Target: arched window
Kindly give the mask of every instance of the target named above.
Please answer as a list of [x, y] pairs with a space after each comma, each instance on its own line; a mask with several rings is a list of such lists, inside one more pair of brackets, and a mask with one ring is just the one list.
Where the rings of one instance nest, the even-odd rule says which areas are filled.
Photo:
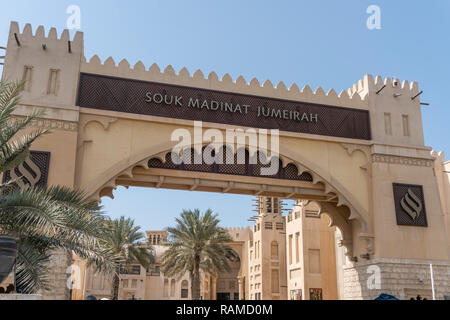
[[171, 282], [170, 296], [174, 297], [175, 295], [175, 279], [172, 279]]
[[189, 293], [188, 285], [189, 285], [187, 280], [183, 280], [181, 283], [181, 298], [183, 299], [187, 299], [188, 297], [188, 291]]
[[272, 241], [271, 246], [271, 255], [272, 259], [278, 259], [278, 243], [276, 241]]
[[164, 279], [164, 288], [163, 295], [164, 297], [168, 297], [169, 293], [169, 281], [168, 279]]

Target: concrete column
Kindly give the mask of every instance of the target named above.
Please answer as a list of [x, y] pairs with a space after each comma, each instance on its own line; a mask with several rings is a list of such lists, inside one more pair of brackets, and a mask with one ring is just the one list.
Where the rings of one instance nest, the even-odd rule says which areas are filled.
[[212, 278], [211, 281], [211, 300], [217, 300], [216, 286], [217, 284], [217, 278]]
[[239, 300], [244, 300], [245, 284], [245, 277], [241, 276], [239, 276], [238, 279], [239, 296]]

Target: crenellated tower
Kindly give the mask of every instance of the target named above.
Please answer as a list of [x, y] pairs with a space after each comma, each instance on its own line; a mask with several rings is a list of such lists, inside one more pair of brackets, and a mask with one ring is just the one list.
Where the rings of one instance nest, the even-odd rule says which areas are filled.
[[250, 300], [269, 300], [282, 300], [287, 299], [286, 257], [286, 241], [285, 243], [286, 226], [285, 219], [282, 214], [282, 200], [277, 197], [272, 197], [260, 196], [255, 199], [258, 215], [254, 217], [253, 236], [253, 240], [249, 248]]

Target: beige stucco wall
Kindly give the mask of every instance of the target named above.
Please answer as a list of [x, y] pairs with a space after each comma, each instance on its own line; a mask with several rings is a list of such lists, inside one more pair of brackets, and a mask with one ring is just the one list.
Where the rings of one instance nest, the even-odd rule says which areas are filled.
[[[446, 243], [447, 236], [443, 227], [445, 224], [442, 212], [440, 199], [437, 191], [437, 185], [432, 168], [426, 167], [409, 167], [393, 164], [373, 164], [374, 180], [374, 206], [377, 213], [377, 219], [374, 221], [376, 233], [381, 235], [375, 238], [376, 256], [390, 258], [427, 259], [448, 260], [448, 246]], [[417, 227], [401, 226], [397, 225], [394, 206], [392, 186], [393, 182], [416, 184], [423, 185], [428, 227]], [[435, 245], [438, 243], [442, 245]]]
[[445, 156], [443, 152], [438, 153], [433, 151], [433, 156], [435, 156], [435, 167], [434, 169], [438, 185], [441, 204], [442, 209], [445, 222], [449, 246], [450, 251], [450, 161], [445, 161]]
[[[286, 238], [288, 269], [287, 273], [288, 283], [288, 296], [289, 300], [291, 290], [301, 290], [303, 300], [310, 300], [309, 288], [316, 288], [322, 290], [322, 296], [324, 300], [338, 300], [337, 277], [337, 268], [342, 268], [342, 265], [336, 266], [335, 240], [335, 233], [336, 227], [330, 227], [330, 218], [325, 215], [319, 216], [319, 206], [313, 202], [299, 202], [294, 207], [287, 218], [286, 233]], [[311, 256], [317, 254], [320, 260], [316, 261], [317, 256]], [[314, 258], [314, 262], [309, 260]], [[292, 254], [292, 262], [290, 257]], [[297, 242], [297, 235], [299, 238]]]

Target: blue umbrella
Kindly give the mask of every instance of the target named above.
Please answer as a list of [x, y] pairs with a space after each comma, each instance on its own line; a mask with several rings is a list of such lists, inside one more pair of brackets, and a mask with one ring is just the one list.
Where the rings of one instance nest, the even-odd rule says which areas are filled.
[[379, 297], [375, 298], [375, 300], [399, 300], [399, 299], [391, 295], [386, 294], [382, 293]]

